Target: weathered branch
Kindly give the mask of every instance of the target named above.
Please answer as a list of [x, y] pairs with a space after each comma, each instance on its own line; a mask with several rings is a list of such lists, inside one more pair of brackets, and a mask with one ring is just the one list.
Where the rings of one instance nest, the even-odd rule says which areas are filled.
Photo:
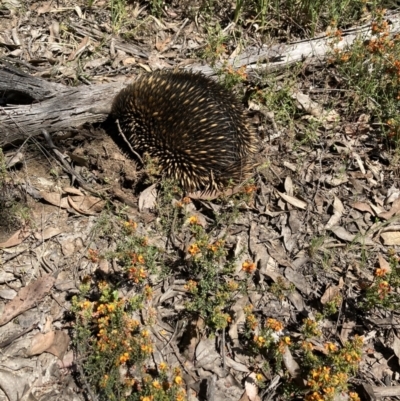
[[15, 94], [22, 94], [37, 102], [27, 105], [18, 105], [5, 107], [0, 109], [0, 147], [15, 141], [40, 134], [41, 130], [46, 129], [49, 133], [81, 126], [85, 123], [103, 122], [109, 114], [113, 97], [123, 88], [124, 84], [120, 82], [87, 86], [69, 87], [48, 82], [42, 79], [36, 78], [17, 71], [13, 68], [5, 67], [0, 67], [0, 91], [7, 94], [8, 98], [13, 98]]

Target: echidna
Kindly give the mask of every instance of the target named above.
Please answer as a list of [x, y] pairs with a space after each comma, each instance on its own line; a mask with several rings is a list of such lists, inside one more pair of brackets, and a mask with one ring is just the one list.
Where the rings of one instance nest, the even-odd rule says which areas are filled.
[[179, 72], [157, 72], [140, 76], [116, 96], [112, 108], [112, 114], [119, 122], [120, 128], [133, 148], [157, 158], [164, 172], [180, 181], [185, 190], [205, 189], [209, 190], [221, 188], [230, 182], [238, 183], [248, 176], [252, 168], [252, 155], [257, 151], [257, 141], [255, 133], [248, 123], [246, 111], [234, 95], [212, 80], [199, 73]]

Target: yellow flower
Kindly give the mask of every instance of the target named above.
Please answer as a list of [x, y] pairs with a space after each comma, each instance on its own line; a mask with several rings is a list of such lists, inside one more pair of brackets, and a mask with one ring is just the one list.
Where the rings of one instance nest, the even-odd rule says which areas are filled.
[[214, 253], [215, 253], [224, 245], [224, 241], [222, 240], [217, 240], [216, 242], [210, 245], [208, 245], [208, 249], [209, 249]]
[[158, 380], [154, 380], [156, 381], [153, 381], [152, 386], [157, 389], [161, 389], [162, 386], [161, 385], [159, 381]]
[[150, 354], [153, 350], [152, 346], [150, 345], [142, 344], [141, 347], [142, 352]]
[[200, 251], [200, 249], [197, 244], [193, 244], [189, 247], [188, 252], [193, 256], [199, 253]]
[[246, 316], [246, 322], [248, 326], [249, 326], [251, 330], [256, 330], [254, 329], [258, 326], [258, 322], [255, 316], [256, 315], [250, 314]]
[[123, 224], [125, 225], [124, 226], [127, 231], [131, 233], [136, 230], [137, 227], [137, 223], [131, 220], [129, 220]]
[[229, 280], [227, 284], [228, 289], [231, 291], [236, 291], [238, 289], [239, 285], [238, 283], [232, 280]]
[[144, 289], [145, 296], [147, 300], [150, 300], [152, 298], [153, 292], [153, 288], [148, 285], [146, 285]]
[[324, 401], [324, 396], [317, 392], [312, 392], [314, 393], [309, 394], [305, 397], [305, 401]]
[[351, 401], [360, 401], [359, 395], [355, 392], [349, 392], [349, 396]]
[[106, 387], [108, 380], [109, 376], [108, 375], [104, 375], [100, 382], [100, 386], [104, 388], [105, 387]]
[[126, 352], [120, 356], [119, 360], [121, 364], [127, 363], [125, 362], [129, 360], [129, 353]]
[[189, 224], [194, 225], [198, 225], [199, 223], [198, 217], [196, 216], [192, 216], [188, 219], [189, 223]]
[[168, 369], [168, 365], [164, 362], [161, 362], [159, 365], [159, 369], [164, 372], [165, 371]]
[[334, 343], [330, 342], [327, 342], [324, 346], [324, 347], [329, 353], [336, 352], [338, 348], [337, 347]]
[[307, 341], [303, 341], [301, 345], [302, 348], [306, 351], [311, 351], [313, 350], [313, 346], [312, 343], [311, 343]]
[[174, 381], [177, 385], [181, 385], [183, 381], [182, 377], [180, 376], [176, 376], [174, 380]]
[[261, 347], [265, 345], [266, 341], [266, 339], [262, 336], [255, 336], [254, 339], [255, 342], [258, 347]]
[[327, 387], [323, 389], [324, 392], [329, 395], [333, 395], [335, 391], [334, 387]]

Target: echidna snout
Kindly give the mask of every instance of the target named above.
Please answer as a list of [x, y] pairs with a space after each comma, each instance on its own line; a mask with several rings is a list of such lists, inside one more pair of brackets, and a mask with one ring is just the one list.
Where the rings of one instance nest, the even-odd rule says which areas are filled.
[[140, 76], [116, 96], [112, 108], [112, 114], [119, 122], [120, 128], [134, 149], [157, 158], [163, 170], [170, 176], [178, 180], [186, 190], [204, 189], [208, 190], [221, 188], [230, 182], [237, 183], [248, 177], [252, 169], [252, 157], [258, 148], [255, 133], [248, 123], [247, 114], [244, 108], [234, 95], [212, 80], [203, 75], [185, 72], [156, 72]]

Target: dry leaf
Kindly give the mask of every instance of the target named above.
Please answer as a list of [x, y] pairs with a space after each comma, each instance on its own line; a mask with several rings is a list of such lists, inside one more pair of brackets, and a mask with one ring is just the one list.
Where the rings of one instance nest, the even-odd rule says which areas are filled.
[[286, 194], [290, 196], [293, 196], [294, 191], [293, 186], [293, 182], [290, 176], [287, 176], [284, 183], [284, 186]]
[[400, 210], [400, 198], [397, 198], [393, 203], [391, 208], [390, 211], [379, 213], [379, 217], [387, 220], [388, 219], [392, 217], [394, 215], [399, 214]]
[[139, 197], [138, 205], [139, 207], [139, 211], [143, 211], [145, 209], [152, 209], [155, 207], [157, 198], [157, 190], [156, 188], [157, 184], [153, 184], [145, 189], [146, 190], [142, 191]]
[[82, 214], [89, 215], [93, 215], [103, 210], [104, 206], [105, 206], [105, 202], [99, 198], [92, 196], [68, 196], [68, 201], [71, 206], [78, 212]]
[[43, 241], [58, 235], [64, 231], [62, 228], [57, 228], [49, 227], [40, 232], [38, 232], [34, 234], [35, 238], [38, 240]]
[[346, 229], [340, 226], [336, 226], [331, 228], [331, 230], [338, 238], [348, 242], [353, 242], [360, 243], [366, 245], [375, 245], [374, 241], [370, 238], [369, 237], [357, 236], [348, 232]]
[[235, 361], [227, 356], [225, 356], [226, 365], [231, 368], [235, 370], [240, 372], [249, 373], [250, 371], [248, 367], [241, 363]]
[[11, 157], [6, 158], [5, 164], [7, 169], [9, 169], [17, 164], [21, 163], [25, 158], [25, 157], [24, 153], [20, 152], [17, 152], [16, 154]]
[[350, 204], [350, 206], [359, 211], [364, 212], [368, 212], [372, 215], [374, 215], [374, 213], [372, 209], [369, 204], [361, 202], [357, 202]]
[[44, 200], [53, 205], [59, 207], [61, 206], [61, 194], [56, 192], [50, 192], [40, 191], [40, 194]]
[[0, 248], [9, 248], [20, 244], [31, 234], [27, 231], [17, 230], [7, 241], [0, 243]]
[[52, 345], [55, 335], [55, 331], [49, 331], [51, 332], [43, 333], [37, 333], [33, 338], [31, 343], [31, 347], [27, 350], [27, 355], [30, 356], [42, 354], [45, 351]]
[[53, 1], [48, 1], [50, 2], [38, 3], [35, 4], [41, 4], [41, 6], [36, 9], [37, 14], [39, 15], [50, 12], [51, 9], [53, 4]]
[[342, 324], [342, 328], [340, 334], [340, 338], [343, 344], [347, 342], [345, 341], [348, 341], [349, 335], [353, 330], [356, 326], [356, 322], [352, 321], [346, 321]]
[[63, 190], [63, 192], [69, 195], [71, 195], [84, 196], [82, 192], [78, 189], [73, 187], [64, 187]]
[[65, 354], [67, 351], [70, 342], [70, 338], [66, 332], [59, 330], [58, 329], [55, 333], [54, 339], [52, 344], [51, 345], [46, 351], [54, 355], [60, 359], [61, 360], [63, 359]]
[[296, 378], [298, 378], [301, 372], [300, 366], [299, 365], [294, 359], [287, 345], [285, 345], [284, 350], [284, 352], [282, 356], [283, 358], [283, 362], [291, 377], [295, 379]]
[[293, 206], [297, 207], [301, 209], [306, 209], [307, 205], [307, 203], [297, 198], [281, 193], [278, 191], [277, 191], [280, 196], [287, 202]]
[[353, 151], [353, 156], [356, 160], [358, 165], [359, 165], [360, 171], [363, 173], [361, 174], [366, 174], [366, 170], [365, 169], [361, 158], [358, 153], [354, 152]]
[[379, 267], [387, 273], [390, 273], [391, 271], [391, 267], [389, 263], [385, 260], [381, 254], [378, 254]]
[[20, 314], [30, 309], [38, 304], [49, 292], [53, 285], [55, 281], [54, 277], [50, 275], [46, 275], [31, 283], [27, 286], [20, 289], [17, 296], [4, 307], [2, 315], [0, 317], [0, 327]]
[[252, 401], [261, 401], [261, 399], [258, 395], [258, 387], [256, 383], [256, 375], [253, 371], [245, 380], [245, 384], [244, 385], [246, 398], [241, 397], [241, 401], [247, 400]]
[[136, 59], [132, 57], [128, 57], [122, 60], [122, 64], [125, 66], [129, 66], [134, 64], [136, 63]]
[[385, 213], [385, 211], [383, 207], [377, 205], [371, 204], [371, 208], [373, 209], [375, 215], [379, 215]]
[[76, 12], [80, 19], [84, 18], [83, 17], [83, 14], [81, 8], [77, 5], [75, 5], [75, 8], [74, 8]]
[[84, 52], [84, 50], [88, 47], [90, 43], [90, 39], [89, 36], [85, 36], [79, 44], [76, 50], [70, 54], [67, 61], [71, 61], [73, 60], [79, 55]]
[[334, 226], [338, 224], [342, 216], [344, 209], [344, 207], [340, 199], [335, 196], [334, 199], [333, 205], [334, 213], [330, 219], [329, 220], [325, 227], [325, 229], [330, 229]]
[[400, 232], [384, 232], [386, 233], [381, 233], [381, 236], [385, 245], [391, 246], [394, 245], [400, 245]]
[[332, 301], [336, 296], [340, 294], [341, 288], [340, 286], [329, 286], [324, 293], [321, 298], [321, 303], [324, 305], [328, 302]]
[[209, 368], [212, 369], [216, 365], [216, 361], [220, 359], [220, 356], [217, 352], [215, 348], [215, 340], [211, 339], [204, 339], [199, 342], [196, 348], [196, 367], [202, 367], [205, 369]]

